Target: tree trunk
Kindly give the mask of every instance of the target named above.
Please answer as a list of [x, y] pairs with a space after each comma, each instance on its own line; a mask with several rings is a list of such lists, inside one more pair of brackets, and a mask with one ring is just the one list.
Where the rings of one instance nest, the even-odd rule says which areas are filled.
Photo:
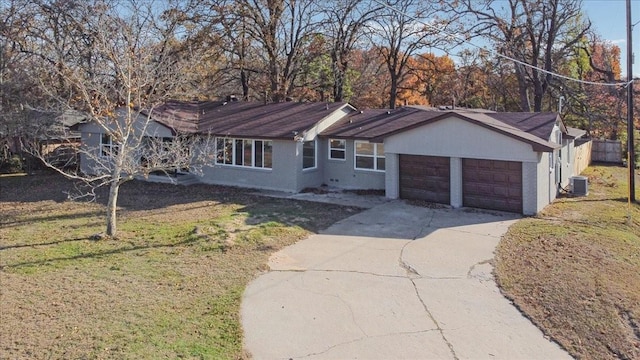
[[116, 218], [117, 200], [119, 191], [120, 181], [113, 181], [110, 186], [109, 191], [108, 203], [107, 208], [107, 222], [106, 235], [111, 237], [115, 237], [117, 233]]
[[338, 70], [335, 70], [334, 76], [333, 93], [333, 98], [335, 102], [342, 102], [344, 97], [344, 77], [343, 73]]
[[248, 76], [245, 70], [241, 69], [240, 73], [240, 77], [242, 89], [243, 92], [242, 97], [243, 101], [248, 101], [249, 99], [249, 81]]
[[391, 82], [390, 91], [389, 96], [390, 94], [389, 101], [389, 108], [391, 109], [395, 109], [396, 107], [396, 103], [398, 87], [398, 77], [393, 74], [391, 74]]
[[520, 108], [522, 112], [531, 112], [531, 107], [529, 99], [528, 92], [526, 77], [526, 73], [524, 69], [522, 69], [522, 65], [516, 64], [515, 69], [516, 67], [516, 75], [518, 82], [519, 93], [520, 99]]
[[544, 92], [541, 87], [537, 87], [535, 88], [534, 97], [534, 112], [541, 112], [543, 103]]

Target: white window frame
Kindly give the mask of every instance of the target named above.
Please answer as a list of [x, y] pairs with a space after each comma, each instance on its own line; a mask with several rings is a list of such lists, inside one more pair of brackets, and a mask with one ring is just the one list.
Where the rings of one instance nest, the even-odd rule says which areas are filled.
[[[382, 155], [378, 154], [379, 146], [384, 146], [384, 143], [373, 143], [366, 141], [359, 141], [355, 140], [354, 143], [354, 169], [357, 170], [372, 171], [381, 172], [385, 172], [386, 168], [386, 159], [384, 153], [384, 149]], [[373, 155], [365, 154], [358, 154], [358, 144], [373, 144]], [[365, 157], [373, 159], [373, 168], [364, 168], [358, 167], [358, 157]], [[377, 159], [385, 159], [385, 169], [378, 169], [378, 163]]]
[[[272, 169], [273, 163], [273, 144], [271, 140], [237, 138], [215, 137], [215, 164], [233, 167], [243, 168], [266, 169]], [[271, 149], [271, 160], [269, 164], [265, 164], [265, 148]], [[257, 149], [256, 142], [260, 142], [260, 153], [261, 157], [260, 162], [256, 161], [256, 151]], [[228, 145], [230, 145], [230, 153], [224, 152]], [[250, 151], [250, 159], [246, 158], [247, 151]], [[238, 147], [241, 143], [241, 150], [238, 154]], [[223, 151], [221, 159], [219, 156], [220, 151]], [[222, 143], [222, 148], [218, 146]]]
[[[113, 141], [113, 136], [105, 133], [102, 133], [100, 137], [100, 157], [109, 159], [114, 157], [113, 156], [118, 154], [120, 150], [120, 147], [118, 143]], [[105, 138], [107, 138], [109, 142], [105, 142]]]
[[[328, 159], [333, 160], [346, 161], [346, 140], [342, 139], [329, 139], [328, 142]], [[338, 148], [332, 147], [332, 142], [335, 141], [342, 143], [342, 148]], [[334, 151], [342, 153], [342, 157], [333, 157], [333, 153]]]
[[[317, 139], [313, 139], [315, 140], [308, 141], [304, 141], [302, 144], [302, 148], [303, 166], [303, 170], [305, 171], [317, 169], [318, 159], [318, 152]], [[304, 149], [304, 145], [308, 143], [313, 143], [314, 149], [313, 147], [314, 152], [313, 157], [314, 164], [310, 167], [305, 167], [304, 162], [304, 156], [305, 158]]]

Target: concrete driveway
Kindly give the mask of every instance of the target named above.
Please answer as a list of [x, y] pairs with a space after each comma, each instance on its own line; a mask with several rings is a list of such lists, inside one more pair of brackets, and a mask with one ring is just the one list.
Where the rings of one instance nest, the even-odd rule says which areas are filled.
[[432, 209], [410, 206], [401, 201], [393, 201], [378, 206], [339, 222], [321, 234], [311, 236], [273, 255], [269, 263], [271, 270], [255, 279], [245, 290], [241, 311], [245, 337], [245, 349], [258, 359], [570, 359], [567, 353], [550, 341], [499, 292], [492, 275], [493, 252], [502, 235], [517, 218], [511, 215], [444, 209]]

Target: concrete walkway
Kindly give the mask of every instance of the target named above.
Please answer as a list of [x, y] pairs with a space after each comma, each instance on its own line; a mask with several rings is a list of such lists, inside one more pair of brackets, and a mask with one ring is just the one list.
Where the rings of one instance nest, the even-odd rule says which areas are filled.
[[473, 211], [412, 207], [400, 201], [392, 201], [377, 206], [337, 223], [322, 234], [314, 235], [273, 255], [269, 263], [271, 270], [253, 281], [246, 289], [242, 304], [242, 321], [245, 333], [245, 348], [256, 359], [569, 359], [569, 355], [549, 340], [501, 295], [492, 277], [493, 252], [502, 234], [516, 220], [516, 216]]

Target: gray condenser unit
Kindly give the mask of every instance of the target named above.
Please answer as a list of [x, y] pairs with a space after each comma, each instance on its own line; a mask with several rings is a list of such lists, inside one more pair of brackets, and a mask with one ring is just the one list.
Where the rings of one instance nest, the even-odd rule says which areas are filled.
[[570, 178], [571, 186], [571, 193], [576, 196], [586, 196], [588, 193], [588, 178], [584, 176], [574, 176]]

